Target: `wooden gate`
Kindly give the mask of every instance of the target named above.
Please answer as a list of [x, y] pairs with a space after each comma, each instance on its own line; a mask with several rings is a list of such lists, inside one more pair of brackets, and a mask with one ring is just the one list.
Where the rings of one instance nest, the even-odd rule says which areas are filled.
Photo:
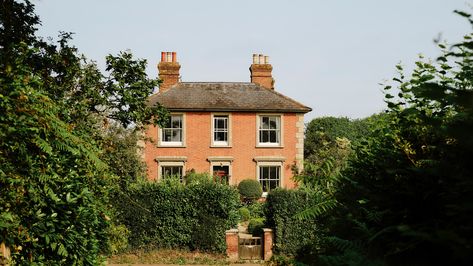
[[263, 259], [262, 238], [260, 237], [240, 237], [239, 240], [239, 258], [242, 260], [261, 260]]

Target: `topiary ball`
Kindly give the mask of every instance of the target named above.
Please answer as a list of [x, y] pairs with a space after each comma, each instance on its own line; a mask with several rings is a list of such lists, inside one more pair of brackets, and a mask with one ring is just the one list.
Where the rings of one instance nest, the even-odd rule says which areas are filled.
[[260, 184], [257, 180], [251, 179], [245, 179], [240, 182], [238, 186], [238, 190], [241, 196], [245, 198], [245, 199], [249, 199], [252, 200], [260, 198], [262, 194], [262, 188]]

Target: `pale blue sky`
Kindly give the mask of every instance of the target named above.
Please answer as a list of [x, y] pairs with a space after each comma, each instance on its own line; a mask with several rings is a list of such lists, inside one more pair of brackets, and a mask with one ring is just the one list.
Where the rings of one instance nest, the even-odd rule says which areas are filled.
[[73, 44], [83, 53], [103, 67], [105, 55], [128, 49], [137, 57], [147, 59], [148, 63], [147, 73], [152, 77], [156, 77], [160, 51], [176, 51], [183, 81], [250, 81], [249, 69], [252, 53], [262, 53], [269, 56], [276, 82], [276, 90], [311, 107], [313, 111], [306, 116], [306, 121], [319, 116], [347, 116], [353, 118], [361, 118], [382, 110], [385, 106], [380, 83], [395, 76], [395, 64], [401, 62], [407, 66], [412, 66], [419, 52], [433, 59], [439, 54], [432, 40], [440, 33], [447, 42], [456, 42], [471, 29], [466, 21], [453, 13], [454, 9], [472, 11], [465, 0], [315, 0], [311, 1], [245, 0], [232, 1], [202, 0], [133, 1], [115, 0], [33, 0], [43, 24], [38, 35], [55, 37], [59, 31], [75, 32]]

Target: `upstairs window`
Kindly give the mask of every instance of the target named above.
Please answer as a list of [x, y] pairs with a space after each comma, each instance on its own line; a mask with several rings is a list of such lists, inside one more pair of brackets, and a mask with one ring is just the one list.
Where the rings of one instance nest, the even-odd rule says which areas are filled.
[[264, 146], [279, 146], [281, 143], [281, 116], [275, 115], [259, 115], [259, 128], [258, 144]]
[[161, 132], [161, 144], [166, 145], [182, 145], [183, 139], [183, 115], [178, 115], [172, 114], [169, 119], [162, 129]]
[[214, 115], [213, 118], [213, 145], [220, 146], [228, 146], [229, 142], [229, 116], [227, 115]]

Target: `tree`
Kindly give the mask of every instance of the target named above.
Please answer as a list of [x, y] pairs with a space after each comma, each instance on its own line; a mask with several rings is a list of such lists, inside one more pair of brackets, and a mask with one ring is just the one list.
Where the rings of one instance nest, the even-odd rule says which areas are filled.
[[146, 106], [146, 99], [157, 84], [157, 80], [147, 78], [145, 72], [146, 60], [135, 60], [129, 52], [107, 57], [107, 73], [103, 74], [74, 47], [68, 44], [72, 34], [61, 33], [57, 43], [47, 42], [34, 35], [40, 19], [34, 14], [34, 6], [28, 1], [17, 2], [12, 0], [3, 0], [0, 9], [0, 206], [0, 241], [5, 243], [11, 248], [13, 261], [19, 265], [47, 264], [78, 265], [99, 264], [99, 253], [106, 251], [107, 230], [110, 225], [108, 199], [111, 191], [117, 183], [117, 170], [104, 154], [111, 146], [105, 129], [111, 119], [125, 127], [133, 125], [138, 129], [149, 124], [160, 123], [166, 119], [166, 110], [160, 106]]
[[[347, 259], [350, 253], [365, 259], [360, 261], [376, 261], [381, 264], [399, 265], [404, 264], [417, 265], [440, 264], [465, 265], [471, 262], [473, 251], [473, 226], [470, 221], [473, 216], [473, 167], [469, 159], [473, 157], [473, 70], [473, 33], [468, 33], [463, 41], [450, 47], [440, 43], [441, 55], [434, 63], [420, 58], [411, 77], [406, 78], [402, 66], [397, 66], [400, 75], [393, 79], [397, 86], [385, 86], [388, 119], [379, 122], [375, 134], [355, 150], [353, 158], [343, 175], [350, 180], [341, 186], [336, 197], [343, 207], [330, 230], [335, 234], [331, 242], [338, 252], [328, 247], [326, 254], [339, 255], [325, 257], [326, 262], [337, 262], [339, 258]], [[470, 14], [455, 11], [468, 19], [473, 26]]]
[[335, 176], [345, 167], [352, 150], [352, 145], [358, 145], [362, 140], [368, 136], [371, 126], [379, 115], [374, 115], [364, 119], [351, 120], [345, 117], [335, 118], [337, 117], [323, 117], [314, 119], [308, 123], [305, 133], [304, 157], [306, 158], [303, 173], [296, 176], [296, 180], [306, 185], [313, 185], [317, 186], [325, 182], [331, 177]]

